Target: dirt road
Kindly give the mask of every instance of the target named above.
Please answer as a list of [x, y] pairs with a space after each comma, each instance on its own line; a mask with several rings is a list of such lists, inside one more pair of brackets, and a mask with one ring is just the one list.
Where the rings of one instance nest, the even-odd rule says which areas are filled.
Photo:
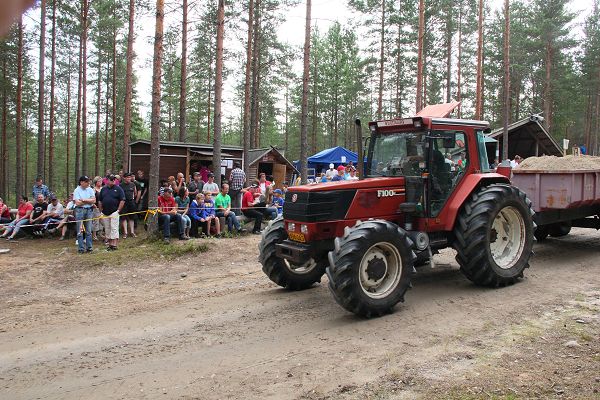
[[210, 240], [208, 252], [171, 261], [166, 258], [130, 260], [119, 265], [89, 266], [95, 255], [76, 256], [73, 248], [55, 242], [24, 240], [8, 245], [12, 252], [0, 258], [0, 399], [129, 399], [180, 398], [184, 399], [375, 398], [513, 398], [523, 397], [600, 399], [600, 233], [575, 229], [570, 236], [535, 245], [536, 255], [523, 281], [505, 289], [492, 290], [475, 287], [462, 276], [450, 250], [436, 256], [437, 269], [422, 268], [413, 280], [414, 287], [392, 315], [365, 321], [345, 312], [333, 300], [324, 283], [304, 292], [287, 292], [276, 287], [261, 272], [256, 257], [259, 238], [251, 236], [235, 239]]

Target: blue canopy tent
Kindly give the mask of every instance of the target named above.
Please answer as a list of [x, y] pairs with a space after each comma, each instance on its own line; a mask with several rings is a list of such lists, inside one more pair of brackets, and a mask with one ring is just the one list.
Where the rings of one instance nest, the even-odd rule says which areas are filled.
[[[357, 154], [343, 147], [339, 146], [337, 147], [329, 148], [315, 154], [307, 159], [307, 166], [309, 170], [309, 179], [314, 179], [314, 175], [329, 168], [329, 164], [333, 163], [335, 167], [339, 166], [341, 164], [346, 164], [352, 161], [356, 166], [358, 158]], [[299, 171], [300, 167], [300, 161], [294, 161], [294, 165]]]

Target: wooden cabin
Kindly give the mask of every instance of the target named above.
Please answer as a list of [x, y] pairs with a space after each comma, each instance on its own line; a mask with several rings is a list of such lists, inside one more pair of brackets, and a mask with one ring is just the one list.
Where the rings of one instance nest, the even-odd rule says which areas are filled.
[[260, 173], [264, 172], [268, 177], [272, 177], [276, 188], [282, 188], [283, 182], [291, 182], [293, 174], [300, 174], [291, 162], [285, 158], [284, 153], [276, 148], [272, 146], [270, 148], [254, 149], [249, 151], [248, 155], [249, 161], [249, 170], [247, 174], [247, 182], [250, 183], [257, 178]]

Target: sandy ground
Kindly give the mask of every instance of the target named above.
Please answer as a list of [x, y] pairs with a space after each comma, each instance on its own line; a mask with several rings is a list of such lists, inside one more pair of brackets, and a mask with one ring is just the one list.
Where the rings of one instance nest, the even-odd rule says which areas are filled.
[[[0, 255], [0, 399], [301, 399], [520, 398], [600, 399], [600, 233], [575, 229], [571, 235], [535, 245], [536, 254], [524, 280], [512, 287], [494, 290], [475, 287], [459, 272], [451, 249], [436, 256], [437, 268], [422, 268], [413, 281], [414, 287], [393, 314], [374, 320], [359, 319], [343, 310], [333, 300], [324, 283], [302, 292], [285, 292], [265, 278], [256, 259], [259, 237], [249, 236], [233, 239], [207, 240], [209, 252], [172, 260], [160, 257], [125, 261], [119, 265], [99, 266], [91, 262], [97, 255], [76, 256], [74, 246], [47, 240], [26, 240], [0, 245], [12, 252]], [[133, 244], [129, 238], [120, 252]]]

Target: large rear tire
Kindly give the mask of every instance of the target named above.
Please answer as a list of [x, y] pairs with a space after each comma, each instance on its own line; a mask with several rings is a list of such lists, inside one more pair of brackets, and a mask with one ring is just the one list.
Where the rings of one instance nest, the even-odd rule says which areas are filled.
[[478, 285], [494, 287], [509, 285], [517, 281], [523, 274], [524, 269], [529, 267], [529, 259], [532, 253], [534, 225], [532, 217], [534, 213], [525, 194], [515, 187], [505, 184], [493, 184], [476, 191], [460, 210], [454, 231], [455, 237], [454, 246], [457, 252], [456, 259], [466, 277]]
[[410, 286], [410, 280], [414, 270], [415, 255], [411, 248], [412, 244], [405, 231], [393, 223], [386, 221], [367, 221], [346, 229], [343, 237], [335, 238], [335, 249], [329, 252], [329, 266], [326, 271], [329, 279], [329, 288], [337, 303], [349, 311], [364, 317], [377, 317], [390, 312], [397, 303], [404, 300], [404, 294]]
[[320, 281], [325, 272], [327, 264], [326, 258], [319, 260], [310, 259], [306, 264], [299, 266], [291, 263], [284, 259], [277, 256], [276, 251], [276, 244], [282, 242], [288, 238], [287, 233], [285, 229], [283, 217], [281, 216], [272, 221], [263, 233], [261, 242], [259, 245], [259, 260], [262, 265], [262, 270], [269, 278], [273, 282], [282, 287], [292, 290], [302, 290], [307, 288]]

